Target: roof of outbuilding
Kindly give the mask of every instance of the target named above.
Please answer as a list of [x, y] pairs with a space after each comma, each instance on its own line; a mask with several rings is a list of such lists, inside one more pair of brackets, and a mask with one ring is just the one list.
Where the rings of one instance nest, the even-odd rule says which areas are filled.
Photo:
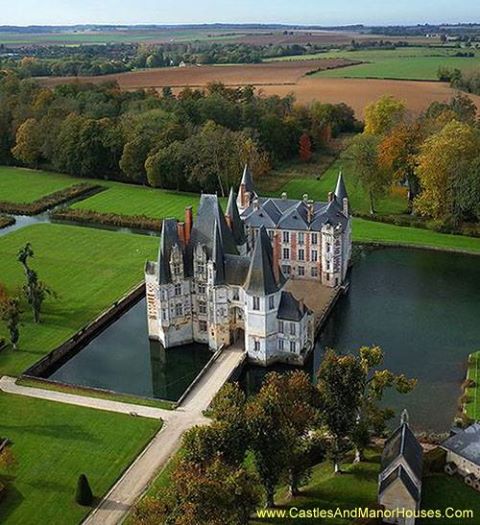
[[404, 467], [400, 465], [399, 467], [394, 470], [380, 483], [379, 492], [380, 496], [395, 480], [400, 479], [407, 490], [412, 497], [416, 502], [420, 502], [420, 492], [418, 488], [413, 481]]
[[455, 453], [476, 465], [480, 466], [480, 423], [474, 423], [465, 429], [461, 430], [448, 438], [441, 444], [442, 448], [449, 450]]
[[382, 472], [386, 469], [398, 458], [402, 456], [417, 478], [421, 480], [423, 464], [423, 451], [421, 446], [406, 422], [400, 425], [386, 441], [382, 454], [381, 463]]
[[277, 292], [283, 286], [285, 279], [279, 268], [279, 281], [276, 280], [273, 265], [273, 252], [270, 239], [264, 226], [259, 229], [257, 236], [245, 284], [245, 291], [252, 295], [266, 296]]
[[297, 322], [301, 320], [309, 310], [305, 305], [302, 306], [300, 302], [289, 292], [285, 291], [282, 291], [280, 303], [277, 316], [278, 319], [283, 320], [293, 321]]

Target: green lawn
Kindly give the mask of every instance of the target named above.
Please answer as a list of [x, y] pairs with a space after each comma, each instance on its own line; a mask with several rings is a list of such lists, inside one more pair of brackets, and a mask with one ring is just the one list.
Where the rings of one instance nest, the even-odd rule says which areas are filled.
[[352, 227], [353, 233], [353, 240], [362, 243], [373, 243], [402, 245], [431, 248], [444, 250], [461, 251], [478, 254], [480, 254], [480, 238], [469, 237], [465, 236], [439, 233], [429, 230], [411, 227], [406, 227], [354, 218]]
[[144, 215], [153, 218], [172, 218], [183, 219], [185, 207], [191, 205], [196, 209], [200, 197], [195, 194], [171, 192], [157, 189], [118, 183], [109, 183], [107, 190], [74, 204], [72, 208], [77, 209], [92, 210], [101, 213], [115, 213], [129, 216]]
[[0, 504], [0, 523], [7, 525], [37, 525], [41, 523], [52, 525], [77, 525], [91, 509], [75, 504], [73, 496], [79, 474], [86, 473], [95, 497], [102, 497], [143, 448], [159, 428], [158, 421], [73, 406], [0, 393], [0, 436], [10, 438], [17, 465], [13, 472], [0, 472], [0, 478], [11, 478], [6, 497]]
[[480, 53], [476, 50], [476, 56], [471, 58], [465, 57], [455, 57], [454, 54], [459, 51], [470, 51], [469, 49], [414, 47], [407, 47], [390, 50], [376, 50], [372, 49], [355, 51], [341, 50], [300, 57], [281, 57], [290, 60], [294, 59], [333, 58], [344, 58], [362, 61], [366, 63], [343, 68], [321, 71], [313, 75], [313, 77], [346, 78], [382, 78], [412, 80], [437, 80], [437, 72], [439, 67], [457, 68], [466, 71], [480, 67]]
[[[342, 466], [343, 475], [334, 475], [331, 461], [314, 466], [311, 480], [301, 491], [301, 495], [292, 500], [286, 498], [286, 488], [279, 491], [276, 500], [279, 504], [275, 508], [286, 509], [294, 506], [300, 509], [318, 508], [323, 509], [352, 509], [356, 507], [366, 507], [376, 502], [378, 473], [379, 467], [379, 454], [370, 450], [367, 454], [367, 460], [359, 464], [346, 464]], [[273, 519], [261, 518], [251, 519], [251, 525], [259, 525], [263, 523], [274, 523], [279, 525], [300, 524], [322, 523], [332, 525], [346, 525], [352, 521], [338, 518], [326, 519], [287, 519], [277, 518]]]
[[[58, 299], [48, 299], [44, 306], [43, 322], [38, 325], [33, 323], [31, 313], [26, 306], [21, 329], [20, 350], [16, 352], [9, 350], [0, 352], [0, 374], [17, 375], [71, 336], [80, 328], [93, 319], [136, 284], [142, 280], [144, 261], [156, 254], [158, 238], [72, 226], [47, 224], [39, 224], [18, 230], [0, 238], [0, 279], [13, 293], [23, 284], [24, 278], [21, 265], [16, 260], [17, 251], [28, 241], [32, 244], [35, 254], [32, 265], [39, 275], [58, 295]], [[0, 335], [7, 335], [2, 325]]]
[[89, 182], [85, 179], [75, 178], [64, 174], [60, 174], [41, 170], [34, 170], [23, 168], [0, 166], [0, 202], [3, 201], [17, 203], [30, 203], [47, 195], [82, 182]]
[[[297, 198], [301, 199], [306, 192], [311, 199], [323, 202], [327, 201], [328, 192], [334, 191], [340, 170], [342, 171], [349, 196], [351, 206], [354, 212], [361, 213], [369, 213], [369, 198], [355, 178], [353, 164], [348, 148], [326, 171], [317, 173], [317, 177], [321, 175], [318, 181], [315, 176], [301, 177], [296, 177], [292, 173], [292, 178], [272, 195], [278, 196], [285, 191], [290, 198]], [[394, 187], [387, 196], [379, 201], [377, 205], [377, 212], [380, 214], [397, 214], [404, 213], [407, 208], [407, 196], [406, 189], [402, 187]]]
[[480, 379], [480, 351], [470, 354], [468, 361], [467, 379], [472, 380], [474, 383], [472, 387], [466, 389], [467, 400], [465, 408], [466, 410], [466, 414], [472, 419], [477, 421], [480, 420], [480, 391], [479, 393], [480, 385], [479, 383]]

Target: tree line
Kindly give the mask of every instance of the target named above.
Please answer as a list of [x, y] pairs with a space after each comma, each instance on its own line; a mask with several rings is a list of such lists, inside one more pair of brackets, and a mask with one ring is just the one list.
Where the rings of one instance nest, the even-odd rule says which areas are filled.
[[441, 226], [451, 230], [458, 230], [466, 223], [478, 223], [480, 219], [480, 132], [476, 106], [469, 97], [458, 93], [449, 103], [434, 102], [417, 119], [411, 116], [402, 102], [391, 97], [384, 97], [366, 108], [364, 132], [353, 140], [352, 151], [356, 177], [370, 198], [371, 214], [375, 214], [377, 201], [388, 193], [393, 185], [402, 184], [408, 186], [408, 209], [410, 213], [431, 219]]
[[356, 462], [363, 461], [363, 452], [369, 446], [373, 436], [383, 434], [394, 412], [380, 404], [385, 391], [393, 389], [400, 393], [408, 393], [415, 385], [415, 381], [382, 368], [383, 352], [379, 347], [362, 347], [357, 354], [342, 355], [332, 350], [327, 351], [320, 368], [316, 386], [312, 383], [308, 375], [301, 371], [292, 371], [282, 375], [274, 372], [268, 374], [258, 394], [247, 398], [237, 384], [227, 383], [215, 398], [209, 412], [213, 422], [208, 426], [195, 427], [184, 435], [180, 459], [174, 467], [169, 485], [136, 506], [132, 522], [137, 525], [152, 525], [160, 523], [172, 525], [247, 525], [252, 512], [262, 504], [268, 507], [274, 506], [276, 489], [281, 485], [287, 485], [290, 497], [296, 497], [310, 478], [312, 466], [329, 458], [336, 474], [341, 473], [341, 464], [349, 454]]
[[124, 93], [114, 82], [100, 85], [68, 84], [51, 89], [41, 87], [34, 81], [9, 73], [0, 78], [0, 163], [19, 164], [35, 168], [44, 167], [82, 177], [113, 178], [162, 188], [227, 192], [230, 185], [236, 183], [241, 166], [249, 161], [256, 176], [264, 175], [276, 163], [295, 158], [299, 155], [300, 139], [304, 133], [308, 133], [313, 148], [323, 148], [329, 135], [355, 129], [356, 123], [353, 110], [344, 104], [314, 104], [309, 107], [296, 104], [293, 96], [263, 96], [250, 87], [231, 89], [220, 83], [212, 83], [205, 90], [183, 89], [176, 97], [168, 87], [161, 93], [145, 90]]

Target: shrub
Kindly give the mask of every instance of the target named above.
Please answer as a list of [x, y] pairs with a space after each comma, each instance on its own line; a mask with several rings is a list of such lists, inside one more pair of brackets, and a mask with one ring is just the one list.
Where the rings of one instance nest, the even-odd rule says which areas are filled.
[[81, 474], [78, 479], [76, 491], [75, 496], [75, 501], [79, 504], [83, 506], [87, 506], [92, 504], [93, 499], [93, 495], [87, 478], [85, 474]]
[[427, 475], [435, 473], [442, 473], [446, 460], [446, 451], [438, 447], [428, 451], [424, 455], [424, 473]]

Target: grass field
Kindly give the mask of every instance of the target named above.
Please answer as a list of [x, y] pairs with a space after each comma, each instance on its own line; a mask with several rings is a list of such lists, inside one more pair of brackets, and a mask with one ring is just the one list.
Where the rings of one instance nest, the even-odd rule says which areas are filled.
[[480, 351], [470, 354], [468, 361], [467, 379], [473, 381], [473, 386], [466, 389], [467, 401], [465, 405], [465, 409], [467, 416], [476, 421], [480, 420], [480, 377]]
[[[369, 78], [415, 80], [437, 80], [437, 72], [439, 67], [457, 68], [464, 71], [471, 70], [480, 67], [480, 54], [477, 50], [475, 57], [455, 57], [455, 53], [463, 50], [444, 48], [409, 47], [390, 50], [367, 50], [351, 51], [343, 50], [300, 57], [294, 57], [300, 59], [338, 58], [345, 58], [362, 61], [366, 63], [349, 67], [319, 72], [311, 77], [348, 78]], [[291, 60], [293, 57], [282, 57]]]
[[23, 168], [0, 166], [0, 202], [3, 201], [17, 203], [30, 203], [47, 195], [81, 182], [86, 182], [85, 179], [71, 177], [67, 175], [39, 170], [34, 170]]
[[117, 183], [109, 183], [107, 190], [74, 204], [72, 208], [77, 209], [92, 210], [101, 213], [114, 213], [131, 216], [136, 215], [143, 215], [154, 218], [175, 218], [183, 220], [186, 206], [192, 205], [195, 212], [200, 197], [195, 194], [170, 192], [156, 189]]
[[[35, 254], [32, 265], [39, 275], [58, 295], [57, 299], [48, 299], [44, 305], [43, 324], [33, 324], [30, 310], [26, 307], [21, 328], [20, 350], [16, 352], [9, 350], [0, 352], [0, 374], [18, 375], [37, 360], [67, 339], [76, 331], [97, 316], [142, 279], [144, 261], [156, 253], [158, 238], [63, 225], [39, 224], [18, 230], [0, 238], [0, 279], [14, 293], [23, 283], [24, 278], [21, 266], [17, 261], [17, 251], [28, 242], [32, 244]], [[0, 329], [0, 335], [6, 335], [3, 325]]]
[[17, 465], [13, 472], [0, 472], [0, 479], [11, 479], [6, 496], [0, 506], [0, 522], [5, 525], [37, 525], [41, 523], [52, 525], [77, 525], [91, 508], [76, 505], [73, 498], [78, 477], [83, 472], [88, 477], [94, 496], [101, 497], [129, 465], [159, 428], [158, 421], [99, 411], [57, 403], [0, 393], [0, 436], [10, 438]]

